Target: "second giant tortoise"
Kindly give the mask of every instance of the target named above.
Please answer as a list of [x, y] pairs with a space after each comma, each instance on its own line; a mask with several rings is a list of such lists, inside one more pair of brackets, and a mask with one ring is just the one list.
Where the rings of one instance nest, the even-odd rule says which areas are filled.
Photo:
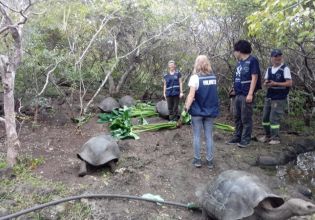
[[121, 107], [127, 106], [128, 107], [134, 106], [136, 103], [137, 102], [133, 99], [134, 98], [128, 95], [127, 95], [125, 96], [124, 96], [119, 99], [119, 103]]
[[168, 118], [169, 114], [168, 106], [166, 101], [164, 100], [157, 102], [156, 105], [156, 111], [159, 113], [160, 117], [167, 118]]
[[272, 193], [270, 189], [256, 176], [246, 172], [237, 170], [229, 170], [221, 173], [216, 179], [216, 180], [208, 184], [204, 189], [204, 190], [197, 192], [203, 212], [203, 219], [220, 220], [234, 220], [238, 219], [255, 220], [283, 220], [288, 219], [293, 216], [309, 215], [315, 212], [315, 205], [302, 199], [293, 198], [286, 201], [281, 197]]
[[99, 105], [98, 106], [101, 110], [102, 111], [108, 113], [112, 112], [111, 111], [120, 107], [118, 102], [113, 98], [112, 97], [108, 97], [104, 99], [103, 99]]
[[111, 172], [114, 172], [115, 166], [115, 164], [118, 160], [120, 156], [120, 152], [119, 147], [116, 141], [111, 135], [107, 135], [103, 134], [95, 137], [93, 137], [90, 139], [83, 145], [81, 153], [77, 154], [78, 158], [82, 160], [80, 166], [80, 170], [78, 174], [81, 177], [86, 175], [87, 173], [87, 163], [93, 166], [100, 166], [105, 164], [109, 165]]

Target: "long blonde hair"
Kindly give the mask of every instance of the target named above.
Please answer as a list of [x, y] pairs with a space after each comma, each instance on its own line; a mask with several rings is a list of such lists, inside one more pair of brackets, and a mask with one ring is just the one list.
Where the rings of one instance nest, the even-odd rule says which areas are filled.
[[194, 66], [193, 74], [199, 74], [203, 75], [208, 74], [212, 72], [212, 68], [209, 60], [206, 55], [200, 55], [196, 58]]

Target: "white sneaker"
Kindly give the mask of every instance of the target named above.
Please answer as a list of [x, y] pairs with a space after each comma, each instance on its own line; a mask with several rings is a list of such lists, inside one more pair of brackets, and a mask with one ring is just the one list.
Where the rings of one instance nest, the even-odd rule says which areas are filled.
[[271, 139], [266, 136], [261, 136], [263, 137], [258, 138], [258, 141], [262, 143], [265, 143], [269, 141]]
[[280, 141], [278, 140], [272, 140], [268, 142], [270, 145], [275, 145], [280, 144]]

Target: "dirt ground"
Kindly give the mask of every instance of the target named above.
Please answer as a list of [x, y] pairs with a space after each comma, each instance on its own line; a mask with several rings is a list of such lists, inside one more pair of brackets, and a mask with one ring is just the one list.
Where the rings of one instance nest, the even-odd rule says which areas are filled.
[[[115, 174], [110, 173], [107, 168], [92, 171], [84, 177], [78, 177], [79, 161], [76, 155], [80, 151], [81, 147], [88, 139], [101, 133], [107, 132], [107, 124], [98, 124], [96, 116], [78, 130], [74, 124], [67, 124], [63, 126], [56, 126], [43, 122], [37, 129], [32, 129], [31, 124], [25, 123], [20, 132], [20, 140], [23, 147], [20, 154], [28, 154], [35, 158], [42, 157], [45, 161], [33, 170], [35, 174], [52, 181], [61, 182], [70, 188], [78, 188], [77, 195], [84, 193], [101, 193], [120, 194], [138, 196], [148, 193], [161, 196], [164, 200], [180, 202], [186, 204], [190, 202], [197, 202], [196, 191], [209, 181], [215, 178], [220, 172], [230, 169], [244, 170], [253, 173], [266, 180], [270, 188], [280, 195], [290, 196], [289, 191], [283, 190], [284, 185], [276, 175], [276, 170], [264, 169], [252, 165], [259, 154], [265, 154], [280, 150], [279, 146], [270, 147], [254, 141], [249, 148], [244, 149], [224, 144], [232, 135], [216, 129], [214, 137], [215, 143], [215, 168], [210, 170], [205, 166], [198, 168], [193, 167], [191, 163], [193, 158], [192, 135], [191, 127], [187, 125], [177, 129], [142, 133], [139, 140], [125, 140], [118, 142], [122, 153]], [[88, 219], [110, 219], [114, 220], [141, 219], [199, 219], [201, 215], [199, 212], [194, 212], [172, 206], [161, 206], [156, 204], [138, 201], [124, 200], [119, 199], [111, 200], [84, 200], [91, 208], [91, 213]], [[291, 142], [297, 137], [286, 135], [284, 144]], [[205, 149], [203, 141], [202, 154], [202, 159], [205, 160]], [[255, 130], [255, 135], [259, 135], [263, 130]]]

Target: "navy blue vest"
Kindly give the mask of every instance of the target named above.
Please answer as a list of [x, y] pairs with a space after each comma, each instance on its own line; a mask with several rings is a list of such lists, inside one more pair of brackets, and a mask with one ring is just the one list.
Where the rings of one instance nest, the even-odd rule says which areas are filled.
[[[267, 98], [271, 98], [273, 100], [281, 100], [286, 99], [289, 92], [289, 87], [282, 87], [276, 86], [278, 87], [274, 87], [268, 88], [267, 93]], [[268, 70], [268, 80], [271, 80], [277, 82], [285, 82], [286, 80], [284, 77], [284, 69], [286, 66], [284, 63], [277, 71], [276, 73], [272, 74], [272, 67], [269, 67]]]
[[193, 116], [213, 117], [217, 117], [219, 113], [219, 101], [217, 89], [217, 85], [216, 76], [212, 74], [208, 75], [199, 75], [199, 85], [198, 89], [195, 94], [195, 98], [189, 110], [189, 114]]
[[[252, 72], [251, 68], [254, 68], [254, 72], [259, 75], [258, 76], [258, 80], [262, 80], [260, 78], [260, 70], [256, 58], [250, 55], [245, 61], [239, 61], [237, 67], [236, 72], [234, 76], [234, 86], [235, 94], [238, 95], [242, 95], [247, 96], [250, 89], [250, 86], [252, 78]], [[255, 92], [256, 90], [257, 84], [255, 87]], [[253, 62], [253, 65], [251, 65], [251, 62]]]
[[179, 79], [181, 76], [180, 72], [177, 71], [172, 75], [168, 73], [164, 75], [164, 78], [166, 82], [166, 96], [179, 96], [180, 94], [180, 90]]

